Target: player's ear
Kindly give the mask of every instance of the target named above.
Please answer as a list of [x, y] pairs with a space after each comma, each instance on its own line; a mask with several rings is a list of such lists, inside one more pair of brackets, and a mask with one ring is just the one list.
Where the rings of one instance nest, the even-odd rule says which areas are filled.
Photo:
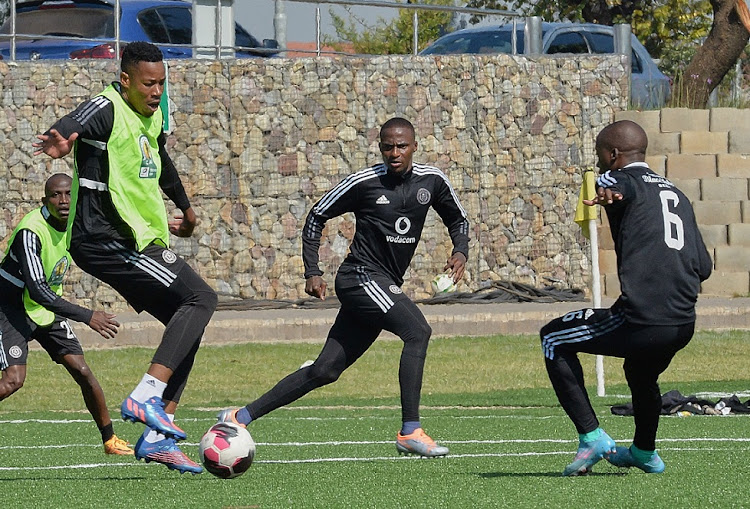
[[130, 86], [130, 78], [127, 72], [121, 71], [120, 76], [120, 83], [126, 88]]

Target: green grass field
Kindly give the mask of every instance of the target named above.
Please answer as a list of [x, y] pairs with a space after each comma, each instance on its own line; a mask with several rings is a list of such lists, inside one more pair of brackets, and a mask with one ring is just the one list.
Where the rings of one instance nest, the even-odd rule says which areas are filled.
[[[422, 422], [429, 434], [452, 450], [447, 458], [427, 460], [398, 456], [393, 442], [400, 423], [399, 398], [396, 380], [400, 342], [380, 341], [337, 382], [253, 423], [249, 428], [258, 445], [254, 466], [242, 477], [223, 481], [206, 473], [196, 476], [169, 471], [163, 466], [103, 455], [97, 429], [85, 411], [77, 386], [62, 368], [53, 364], [43, 352], [31, 352], [27, 385], [0, 406], [0, 480], [7, 508], [74, 508], [373, 507], [701, 507], [711, 503], [742, 508], [744, 488], [750, 484], [750, 416], [662, 418], [657, 446], [668, 467], [662, 476], [622, 470], [601, 462], [587, 478], [562, 478], [560, 472], [573, 457], [577, 442], [574, 428], [557, 404], [546, 377], [537, 338], [529, 336], [499, 337], [435, 339], [429, 352], [424, 384]], [[244, 404], [318, 352], [320, 345], [300, 344], [273, 345], [251, 344], [201, 349], [177, 419], [189, 435], [183, 450], [197, 460], [197, 443], [221, 407]], [[744, 332], [698, 334], [662, 377], [662, 392], [676, 388], [684, 394], [733, 393], [749, 398], [750, 376], [746, 370], [747, 338]], [[87, 352], [87, 359], [104, 387], [118, 435], [135, 443], [143, 426], [120, 421], [118, 405], [140, 378], [153, 352], [149, 348]], [[618, 359], [606, 359], [607, 397], [591, 397], [604, 428], [621, 444], [628, 444], [633, 430], [632, 418], [612, 416], [609, 407], [629, 400]], [[591, 395], [595, 394], [594, 359], [584, 356]]]

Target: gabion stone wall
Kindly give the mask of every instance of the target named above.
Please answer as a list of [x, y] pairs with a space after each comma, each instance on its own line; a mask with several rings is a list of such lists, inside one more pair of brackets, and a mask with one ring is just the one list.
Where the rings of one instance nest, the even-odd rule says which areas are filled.
[[[436, 165], [448, 175], [469, 215], [473, 230], [467, 281], [461, 290], [475, 290], [484, 282], [500, 279], [544, 286], [552, 281], [563, 288], [585, 288], [589, 279], [587, 246], [572, 220], [583, 168], [594, 165], [593, 141], [597, 132], [627, 105], [628, 83], [621, 58], [612, 56], [527, 58], [500, 55], [490, 56], [264, 59], [221, 61], [188, 60], [169, 61], [170, 135], [167, 144], [201, 222], [190, 240], [173, 238], [173, 249], [189, 261], [224, 299], [297, 299], [305, 296], [303, 289], [300, 230], [309, 208], [322, 194], [351, 172], [381, 161], [376, 142], [380, 125], [392, 116], [404, 116], [415, 124], [419, 146], [415, 161]], [[0, 61], [0, 166], [3, 219], [0, 223], [0, 247], [5, 248], [12, 229], [25, 212], [37, 205], [45, 178], [57, 171], [71, 172], [72, 158], [57, 160], [32, 155], [32, 141], [58, 118], [118, 77], [117, 62], [66, 61], [52, 67], [46, 63], [22, 62], [12, 65]], [[403, 289], [414, 298], [430, 296], [429, 281], [441, 271], [451, 249], [448, 233], [432, 212]], [[330, 280], [347, 251], [356, 226], [351, 214], [328, 222], [321, 250], [321, 266]], [[121, 311], [127, 305], [110, 288], [74, 269], [66, 289], [80, 304]]]

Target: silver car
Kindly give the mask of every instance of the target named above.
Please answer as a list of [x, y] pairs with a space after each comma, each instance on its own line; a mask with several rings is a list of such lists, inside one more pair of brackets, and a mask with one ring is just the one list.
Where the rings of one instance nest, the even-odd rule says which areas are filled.
[[[542, 23], [542, 51], [546, 54], [568, 53], [566, 54], [614, 53], [614, 27], [587, 23], [555, 22], [557, 23]], [[514, 53], [511, 35], [513, 24], [497, 26], [486, 26], [459, 30], [445, 35], [423, 50], [419, 55]], [[647, 109], [659, 108], [665, 104], [670, 92], [670, 79], [661, 72], [642, 44], [632, 35], [631, 43], [632, 49], [631, 107]], [[524, 54], [524, 24], [519, 22], [516, 26], [516, 42], [515, 53]]]

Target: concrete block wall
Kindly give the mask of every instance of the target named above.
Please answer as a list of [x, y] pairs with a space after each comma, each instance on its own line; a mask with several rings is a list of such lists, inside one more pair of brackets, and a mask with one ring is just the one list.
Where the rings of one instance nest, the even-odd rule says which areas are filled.
[[[691, 201], [705, 243], [714, 262], [714, 273], [701, 287], [702, 294], [726, 296], [747, 296], [750, 291], [750, 109], [716, 108], [704, 110], [695, 110], [684, 108], [667, 108], [659, 111], [621, 111], [616, 114], [616, 120], [632, 120], [643, 127], [649, 138], [647, 161], [654, 171], [665, 176], [681, 189]], [[616, 297], [619, 293], [619, 285], [613, 263], [602, 264], [602, 285], [606, 296]], [[607, 240], [600, 245], [600, 260], [612, 260], [614, 255], [610, 231], [604, 216], [599, 237]]]

